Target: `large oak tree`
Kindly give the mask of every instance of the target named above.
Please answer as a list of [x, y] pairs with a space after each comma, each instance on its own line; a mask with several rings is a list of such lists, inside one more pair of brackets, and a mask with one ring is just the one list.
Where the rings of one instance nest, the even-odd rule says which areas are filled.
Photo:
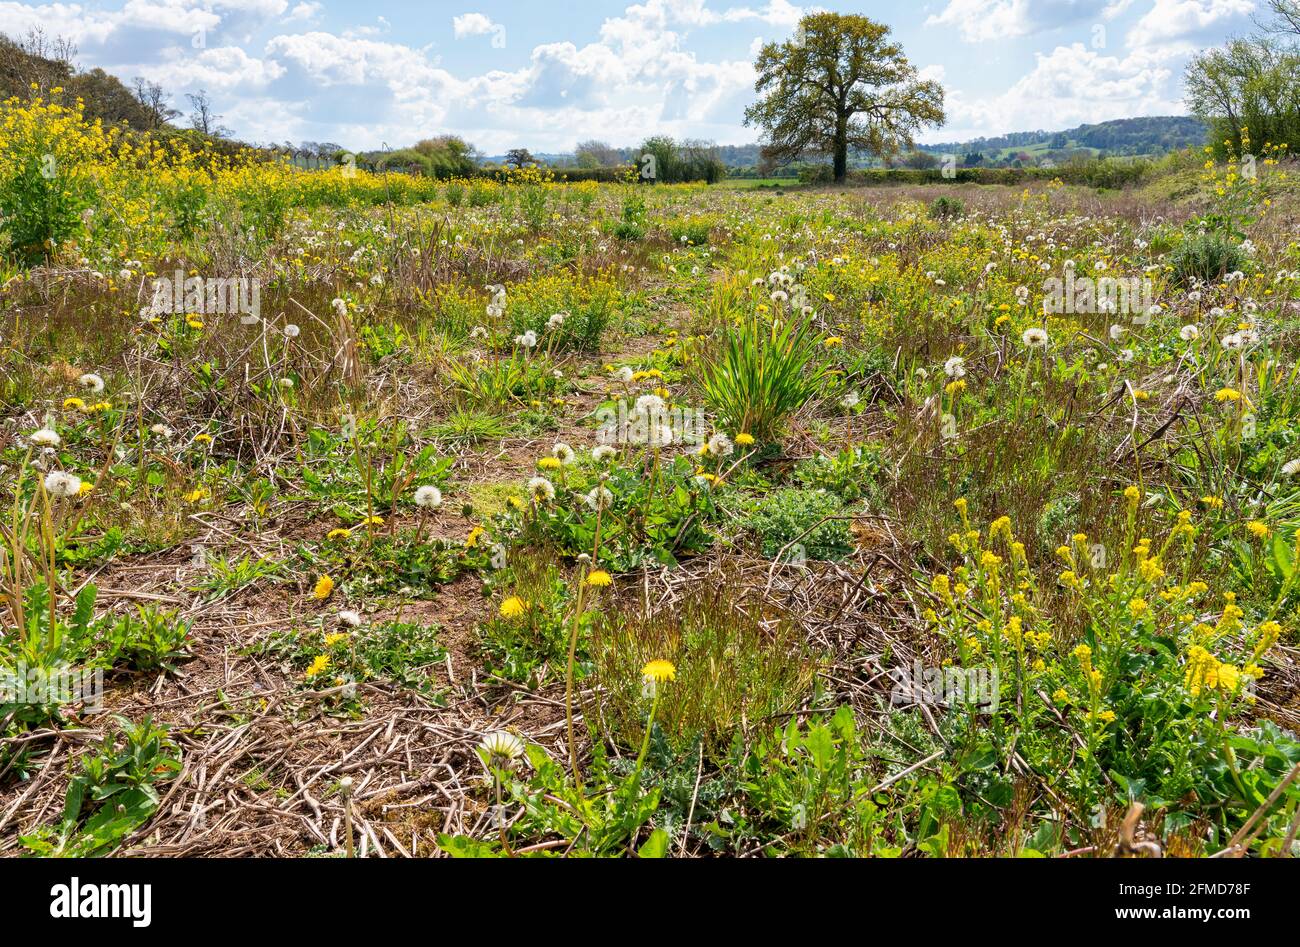
[[759, 74], [754, 88], [762, 97], [746, 110], [745, 123], [764, 129], [763, 158], [769, 162], [782, 165], [808, 154], [833, 155], [835, 181], [842, 182], [846, 176], [849, 149], [887, 157], [912, 144], [917, 129], [944, 124], [943, 89], [938, 82], [920, 79], [898, 44], [889, 41], [890, 28], [863, 16], [821, 13], [804, 16], [792, 40], [764, 45], [754, 66]]

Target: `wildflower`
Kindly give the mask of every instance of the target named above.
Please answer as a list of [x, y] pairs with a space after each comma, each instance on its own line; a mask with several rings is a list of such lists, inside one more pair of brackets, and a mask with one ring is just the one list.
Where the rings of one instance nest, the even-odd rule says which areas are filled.
[[1104, 724], [1112, 723], [1116, 718], [1116, 714], [1111, 710], [1107, 709], [1098, 712], [1096, 716], [1097, 719]]
[[1287, 462], [1282, 466], [1281, 473], [1286, 476], [1294, 476], [1300, 473], [1300, 457]]
[[418, 488], [415, 493], [414, 500], [417, 506], [426, 509], [435, 509], [441, 506], [443, 500], [441, 492], [436, 486], [426, 485]]
[[1199, 328], [1194, 325], [1185, 325], [1180, 330], [1179, 335], [1182, 340], [1188, 342], [1197, 340], [1199, 337]]
[[67, 498], [75, 496], [80, 493], [82, 485], [80, 478], [72, 474], [60, 471], [54, 471], [45, 476], [44, 485], [47, 492], [55, 498]]
[[99, 394], [103, 392], [105, 388], [105, 383], [101, 376], [93, 373], [87, 373], [80, 376], [77, 383], [92, 394]]
[[[753, 436], [746, 432], [739, 432], [735, 438], [735, 443], [740, 446], [752, 446], [755, 442]], [[1300, 467], [1300, 461], [1294, 462]]]
[[534, 502], [549, 502], [554, 500], [556, 494], [554, 485], [547, 479], [543, 477], [534, 477], [528, 481], [527, 490]]
[[213, 439], [211, 435], [204, 433], [197, 434], [194, 439], [194, 443], [199, 444], [209, 444], [213, 442]]
[[557, 442], [552, 449], [553, 458], [557, 460], [562, 465], [567, 466], [572, 464], [575, 459], [575, 454], [572, 448], [568, 444], [561, 442]]
[[1239, 402], [1242, 398], [1241, 392], [1232, 388], [1225, 387], [1218, 390], [1215, 395], [1215, 400], [1220, 403], [1228, 401], [1233, 402]]
[[209, 494], [205, 488], [200, 487], [185, 494], [183, 498], [186, 502], [193, 504], [199, 503], [208, 498]]
[[720, 432], [713, 435], [706, 445], [707, 453], [716, 457], [723, 457], [730, 456], [734, 451], [734, 446], [732, 441], [724, 434]]
[[332, 541], [349, 538], [351, 535], [351, 530], [344, 528], [336, 528], [331, 530], [330, 530], [326, 537], [328, 540]]
[[1200, 498], [1200, 502], [1209, 508], [1214, 509], [1221, 509], [1224, 505], [1222, 498], [1215, 496], [1208, 495]]
[[525, 751], [525, 744], [520, 738], [506, 731], [494, 731], [484, 736], [480, 743], [480, 747], [488, 757], [490, 763], [507, 764], [519, 758]]
[[964, 358], [958, 356], [953, 356], [944, 363], [944, 372], [948, 377], [956, 379], [964, 377], [966, 373]]
[[160, 424], [155, 424], [149, 429], [152, 434], [165, 438], [171, 438], [174, 432], [171, 428], [163, 424], [159, 423]]
[[1272, 532], [1270, 528], [1264, 523], [1260, 521], [1252, 521], [1247, 524], [1248, 531], [1257, 539], [1262, 541], [1269, 538]]
[[1052, 695], [1053, 702], [1059, 704], [1064, 704], [1068, 702], [1069, 696], [1068, 692], [1063, 688], [1058, 688]]
[[557, 470], [561, 468], [562, 464], [559, 459], [551, 456], [539, 458], [537, 464], [538, 468], [544, 470]]
[[327, 575], [323, 575], [318, 578], [313, 590], [313, 596], [316, 600], [321, 601], [328, 599], [334, 590], [335, 584], [331, 577]]
[[838, 346], [842, 346], [843, 342], [842, 338], [837, 336], [833, 336], [826, 338], [823, 342], [823, 346], [827, 348], [832, 348]]
[[1032, 327], [1025, 330], [1022, 336], [1022, 341], [1025, 346], [1029, 348], [1043, 348], [1047, 346], [1049, 339], [1048, 334], [1045, 329], [1037, 327]]
[[587, 584], [592, 587], [608, 587], [612, 582], [612, 577], [607, 571], [598, 569], [592, 571], [587, 578]]
[[601, 511], [610, 508], [614, 498], [612, 492], [603, 486], [598, 486], [584, 496], [584, 500], [593, 511]]
[[328, 649], [341, 642], [346, 640], [350, 636], [345, 632], [336, 632], [325, 635], [323, 642], [324, 646]]
[[599, 445], [592, 450], [592, 458], [598, 462], [602, 462], [617, 455], [617, 449], [610, 445]]
[[293, 323], [289, 323], [284, 326], [283, 333], [286, 338], [291, 339], [297, 338], [300, 334], [301, 331], [299, 326]]
[[318, 655], [312, 662], [305, 673], [304, 677], [309, 680], [316, 677], [329, 668], [330, 664], [330, 657], [327, 655]]
[[537, 337], [535, 331], [529, 330], [522, 334], [514, 337], [515, 343], [523, 348], [530, 349], [537, 345]]
[[485, 534], [485, 529], [480, 526], [475, 526], [468, 532], [465, 544], [465, 548], [469, 549], [477, 547], [481, 538]]
[[966, 389], [967, 385], [964, 379], [958, 379], [948, 383], [945, 387], [945, 391], [949, 396], [958, 394]]
[[339, 623], [348, 627], [359, 627], [362, 623], [362, 617], [358, 612], [351, 610], [343, 610], [338, 613]]
[[499, 608], [499, 613], [502, 618], [511, 619], [521, 616], [525, 611], [527, 607], [523, 599], [518, 596], [510, 596], [503, 601]]
[[75, 397], [69, 397], [63, 401], [63, 408], [66, 410], [73, 410], [86, 411], [86, 405], [82, 399]]
[[674, 665], [666, 660], [658, 659], [651, 661], [645, 665], [642, 671], [643, 679], [657, 683], [675, 680], [676, 670]]
[[54, 431], [47, 428], [43, 428], [31, 434], [29, 439], [34, 446], [51, 448], [58, 447], [61, 443], [61, 437]]

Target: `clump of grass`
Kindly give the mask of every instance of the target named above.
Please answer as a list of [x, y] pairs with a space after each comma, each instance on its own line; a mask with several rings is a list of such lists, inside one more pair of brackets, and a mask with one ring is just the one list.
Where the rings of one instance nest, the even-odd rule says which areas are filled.
[[611, 607], [593, 626], [591, 647], [596, 679], [605, 691], [597, 711], [588, 711], [589, 719], [598, 720], [612, 743], [630, 747], [639, 746], [644, 734], [641, 668], [651, 660], [670, 660], [677, 668], [676, 683], [661, 696], [656, 722], [669, 742], [680, 749], [700, 741], [711, 754], [725, 749], [736, 735], [756, 727], [767, 728], [776, 717], [799, 708], [811, 695], [817, 662], [791, 616], [745, 599], [736, 582], [712, 582], [695, 585], [676, 606], [647, 613], [639, 607]]

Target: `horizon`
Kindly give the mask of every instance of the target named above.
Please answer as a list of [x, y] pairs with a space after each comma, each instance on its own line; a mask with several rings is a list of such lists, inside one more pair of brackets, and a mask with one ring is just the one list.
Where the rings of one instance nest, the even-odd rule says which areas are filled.
[[487, 156], [522, 147], [541, 154], [570, 154], [580, 140], [594, 139], [625, 148], [657, 133], [736, 146], [754, 145], [760, 133], [743, 125], [743, 110], [754, 98], [752, 61], [762, 43], [787, 39], [802, 14], [818, 9], [865, 14], [886, 23], [922, 76], [943, 82], [950, 121], [917, 137], [918, 144], [962, 142], [1028, 131], [1056, 131], [1118, 119], [1186, 115], [1181, 86], [1183, 67], [1194, 52], [1247, 30], [1260, 5], [1253, 0], [943, 0], [900, 11], [878, 1], [799, 5], [779, 0], [746, 5], [708, 0], [591, 3], [559, 24], [545, 10], [490, 0], [386, 5], [384, 16], [372, 17], [356, 3], [277, 0], [186, 0], [35, 4], [6, 1], [0, 4], [3, 31], [17, 38], [35, 26], [76, 43], [78, 69], [101, 68], [128, 83], [137, 75], [161, 84], [183, 114], [186, 94], [205, 89], [234, 137], [253, 142], [333, 141], [359, 151], [398, 148], [441, 134], [458, 134]]

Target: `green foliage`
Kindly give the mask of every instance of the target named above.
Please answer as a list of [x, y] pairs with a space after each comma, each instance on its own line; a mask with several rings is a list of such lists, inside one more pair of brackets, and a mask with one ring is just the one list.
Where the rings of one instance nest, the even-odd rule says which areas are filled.
[[780, 489], [768, 493], [755, 508], [750, 518], [750, 524], [760, 537], [764, 556], [771, 558], [782, 555], [788, 559], [798, 546], [808, 560], [840, 560], [853, 549], [851, 532], [840, 501], [834, 494], [821, 490]]
[[699, 352], [696, 374], [705, 403], [732, 432], [749, 432], [758, 442], [778, 437], [788, 418], [815, 397], [820, 390], [825, 370], [815, 362], [819, 343], [810, 324], [791, 320], [764, 321], [753, 315], [726, 329], [716, 354], [706, 350]]
[[19, 839], [28, 852], [43, 857], [87, 857], [110, 854], [130, 833], [147, 822], [160, 805], [159, 786], [173, 779], [181, 768], [178, 751], [164, 726], [155, 725], [149, 716], [136, 724], [122, 717], [115, 717], [116, 731], [105, 737], [99, 749], [81, 757], [81, 771], [69, 781], [62, 818], [57, 827], [41, 827]]
[[1198, 281], [1204, 283], [1218, 280], [1227, 273], [1241, 270], [1245, 266], [1246, 258], [1239, 246], [1223, 233], [1206, 232], [1187, 235], [1175, 248], [1169, 258], [1176, 278], [1185, 285]]

